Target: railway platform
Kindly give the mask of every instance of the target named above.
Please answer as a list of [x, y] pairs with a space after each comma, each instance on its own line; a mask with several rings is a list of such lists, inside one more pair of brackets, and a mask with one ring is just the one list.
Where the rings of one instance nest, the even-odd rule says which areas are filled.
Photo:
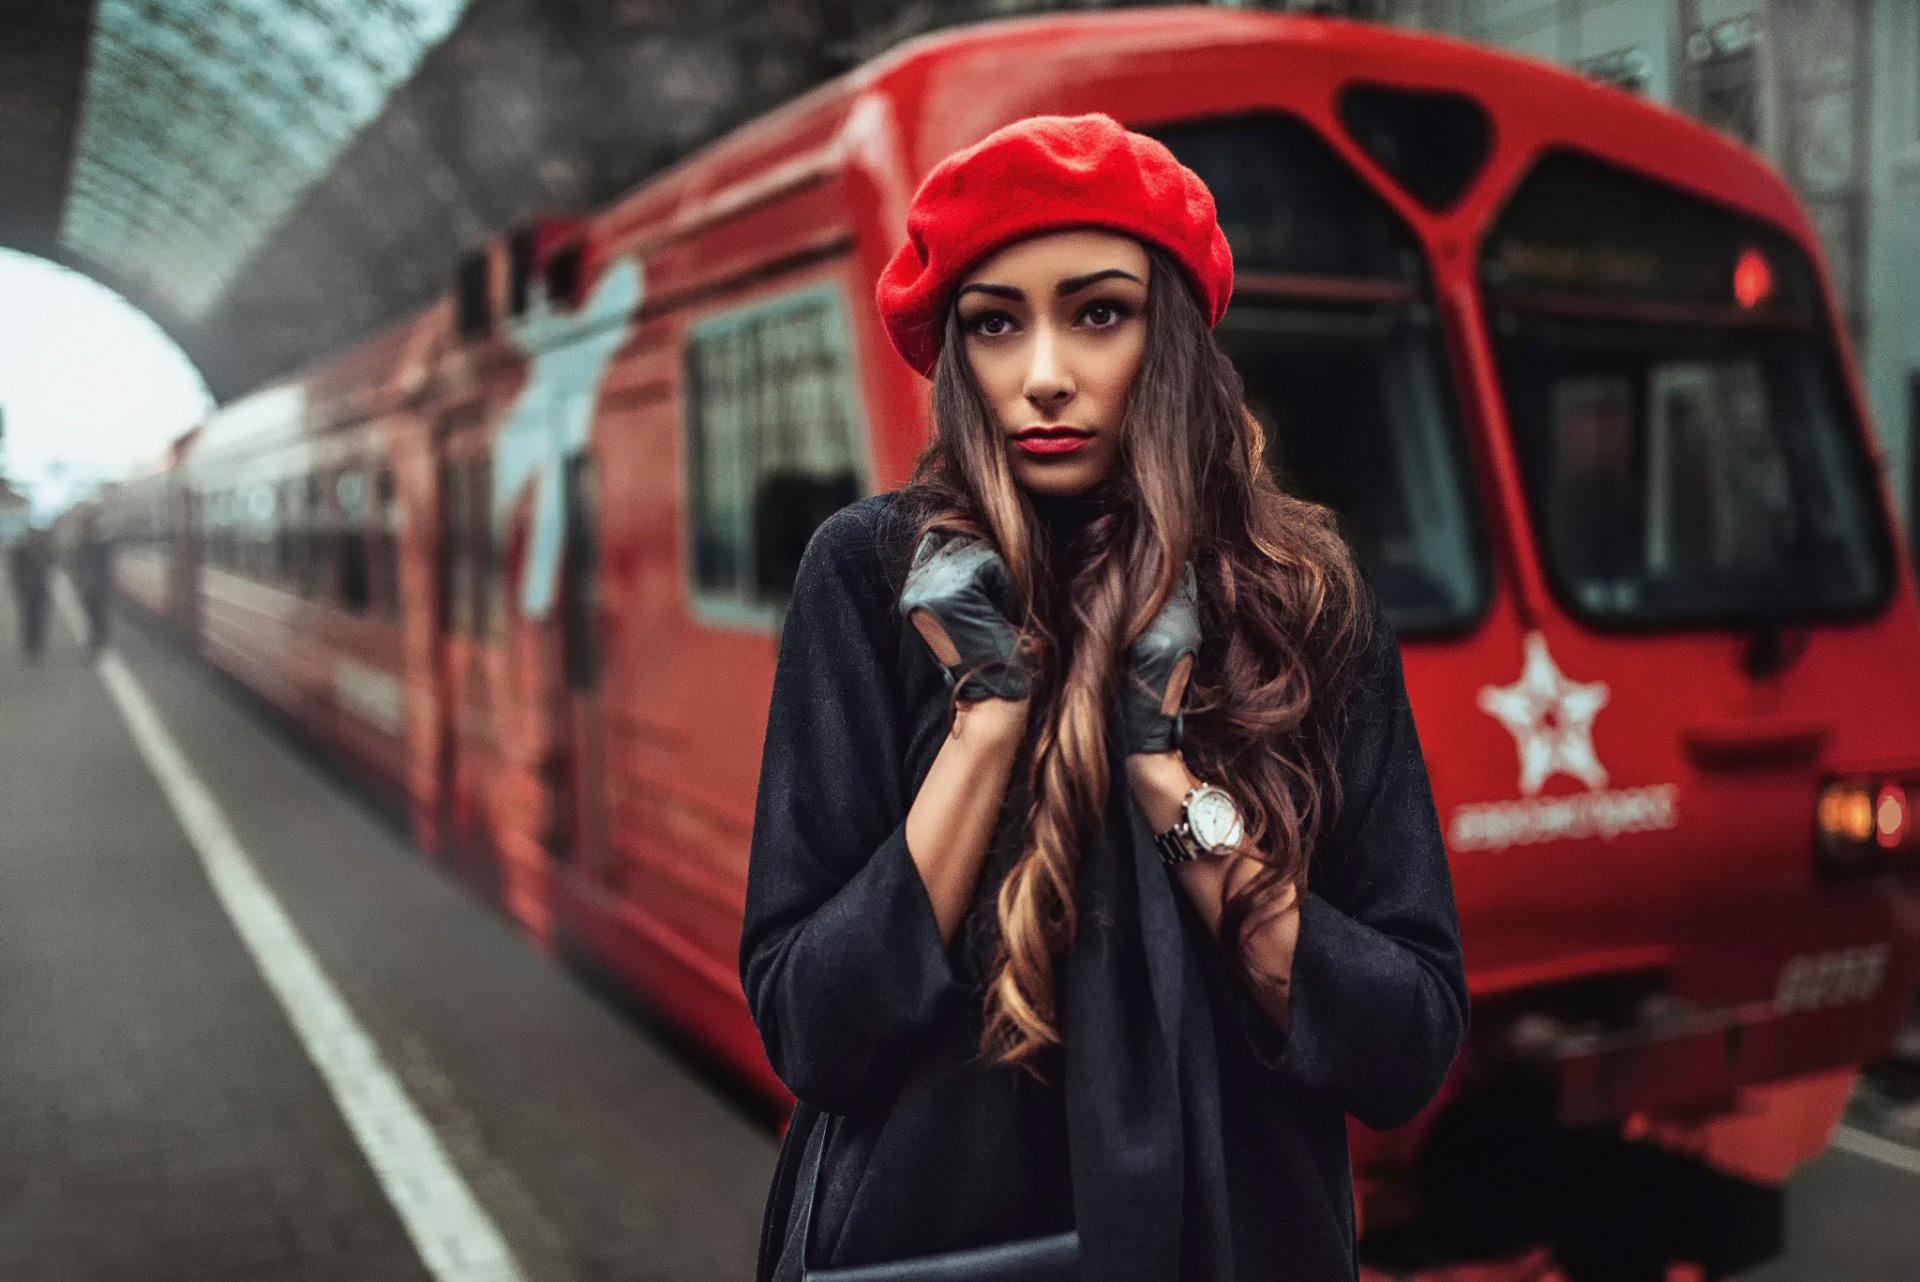
[[[152, 1279], [473, 1282], [749, 1279], [776, 1141], [768, 1122], [535, 947], [414, 849], [404, 833], [302, 750], [281, 724], [197, 658], [123, 614], [100, 661], [83, 652], [74, 610], [57, 612], [42, 662], [25, 666], [15, 647], [11, 602], [0, 596], [0, 1277], [14, 1282]], [[1829, 1150], [1794, 1177], [1788, 1254], [1740, 1282], [1911, 1282], [1920, 1241], [1920, 1108], [1863, 1097]], [[1529, 1268], [1422, 1275], [1421, 1282], [1487, 1282], [1558, 1275]]]
[[96, 665], [80, 647], [71, 610], [54, 617], [47, 654], [33, 667], [19, 657], [9, 594], [0, 594], [0, 1276], [15, 1282], [301, 1280], [742, 1279], [750, 1276], [775, 1135], [419, 856], [400, 832], [302, 754], [281, 728], [194, 658], [118, 619], [114, 648]]

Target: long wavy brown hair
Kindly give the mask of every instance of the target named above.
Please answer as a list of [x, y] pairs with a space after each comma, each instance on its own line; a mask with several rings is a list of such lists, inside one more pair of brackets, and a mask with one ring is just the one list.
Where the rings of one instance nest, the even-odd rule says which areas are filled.
[[1336, 721], [1320, 706], [1362, 644], [1367, 615], [1356, 565], [1329, 509], [1284, 493], [1266, 467], [1264, 431], [1245, 405], [1241, 377], [1216, 343], [1175, 261], [1150, 246], [1146, 345], [1123, 415], [1120, 459], [1071, 557], [1056, 557], [1069, 579], [1052, 584], [1036, 507], [1011, 474], [1002, 436], [969, 368], [957, 312], [950, 311], [933, 385], [934, 438], [917, 461], [905, 492], [920, 503], [917, 535], [935, 527], [991, 540], [1009, 567], [1022, 611], [1022, 652], [1037, 674], [1032, 717], [1036, 728], [1021, 852], [997, 894], [998, 937], [989, 966], [981, 1051], [991, 1061], [1040, 1073], [1034, 1057], [1058, 1042], [1053, 959], [1071, 946], [1077, 930], [1075, 886], [1082, 842], [1098, 829], [1109, 795], [1108, 712], [1117, 702], [1129, 648], [1157, 614], [1189, 558], [1195, 567], [1208, 635], [1193, 670], [1181, 751], [1197, 776], [1231, 786], [1243, 809], [1248, 843], [1264, 867], [1231, 895], [1220, 924], [1229, 966], [1244, 981], [1268, 982], [1252, 968], [1250, 942], [1288, 885], [1304, 886], [1313, 839], [1339, 802]]

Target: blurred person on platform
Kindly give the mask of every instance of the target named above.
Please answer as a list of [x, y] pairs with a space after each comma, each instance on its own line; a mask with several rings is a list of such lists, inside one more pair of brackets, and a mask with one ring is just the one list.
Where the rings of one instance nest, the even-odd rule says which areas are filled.
[[45, 529], [34, 527], [29, 529], [8, 549], [9, 572], [18, 620], [22, 653], [28, 662], [37, 662], [44, 648], [48, 612], [50, 579], [53, 561], [50, 536]]
[[82, 603], [88, 626], [88, 644], [91, 652], [97, 655], [107, 643], [109, 606], [113, 580], [112, 566], [113, 548], [111, 539], [102, 529], [97, 512], [89, 511], [81, 518], [76, 534], [72, 557], [72, 569], [74, 584]]
[[1346, 1118], [1390, 1130], [1433, 1101], [1466, 1037], [1468, 1005], [1450, 874], [1390, 624], [1328, 509], [1278, 490], [1237, 372], [1211, 336], [1232, 289], [1232, 259], [1207, 187], [1160, 143], [1092, 114], [1020, 120], [934, 167], [908, 209], [908, 239], [881, 277], [876, 303], [897, 352], [932, 381], [933, 438], [905, 487], [846, 506], [818, 528], [801, 560], [779, 652], [756, 801], [741, 948], [742, 983], [771, 1064], [798, 1100], [774, 1177], [761, 1239], [761, 1282], [1272, 1282], [1352, 1282], [1357, 1248]]

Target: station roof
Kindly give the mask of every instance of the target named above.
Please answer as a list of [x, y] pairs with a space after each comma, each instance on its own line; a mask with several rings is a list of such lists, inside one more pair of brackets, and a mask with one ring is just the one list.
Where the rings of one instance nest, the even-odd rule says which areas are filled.
[[62, 245], [161, 296], [190, 321], [204, 319], [247, 261], [414, 71], [421, 57], [448, 34], [467, 0], [98, 0], [68, 190], [59, 230]]
[[857, 7], [792, 0], [142, 0], [0, 1], [0, 245], [63, 262], [119, 291], [174, 335], [222, 400], [334, 350], [442, 292], [461, 252], [539, 213], [591, 210], [704, 141], [871, 53], [858, 28]]

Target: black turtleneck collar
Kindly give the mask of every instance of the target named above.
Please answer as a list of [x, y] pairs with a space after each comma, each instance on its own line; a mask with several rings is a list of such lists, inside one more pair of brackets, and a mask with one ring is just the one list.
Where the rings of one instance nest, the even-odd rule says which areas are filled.
[[1052, 550], [1063, 551], [1071, 546], [1088, 524], [1112, 507], [1118, 495], [1118, 487], [1109, 479], [1082, 493], [1069, 495], [1052, 495], [1029, 492], [1028, 498]]

